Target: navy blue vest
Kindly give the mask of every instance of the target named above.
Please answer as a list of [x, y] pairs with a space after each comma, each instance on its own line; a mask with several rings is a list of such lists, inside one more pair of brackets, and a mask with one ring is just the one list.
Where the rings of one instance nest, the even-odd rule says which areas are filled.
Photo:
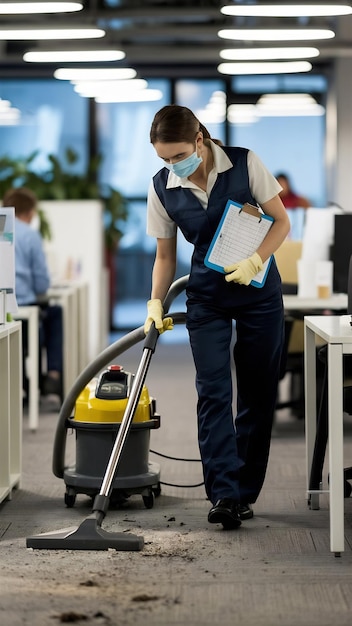
[[260, 288], [240, 285], [226, 282], [223, 274], [208, 268], [204, 265], [204, 259], [207, 251], [229, 199], [242, 204], [246, 202], [257, 204], [250, 191], [247, 164], [247, 158], [248, 150], [243, 148], [222, 147], [235, 167], [219, 174], [208, 199], [208, 207], [205, 211], [198, 199], [190, 189], [181, 187], [166, 189], [166, 185], [169, 172], [167, 168], [161, 169], [153, 178], [155, 190], [167, 213], [180, 229], [187, 241], [194, 245], [190, 277], [187, 287], [187, 295], [202, 299], [213, 300], [220, 306], [234, 306], [265, 298], [280, 287], [281, 281], [275, 263], [272, 263], [264, 287]]

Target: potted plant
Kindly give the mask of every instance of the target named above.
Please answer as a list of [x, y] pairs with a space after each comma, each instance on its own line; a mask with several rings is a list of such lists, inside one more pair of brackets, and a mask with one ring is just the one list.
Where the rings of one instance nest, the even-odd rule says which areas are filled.
[[[77, 201], [77, 205], [83, 201], [100, 201], [102, 209], [103, 229], [105, 249], [105, 264], [109, 271], [110, 324], [111, 325], [112, 308], [115, 298], [115, 266], [116, 250], [120, 239], [123, 234], [123, 226], [128, 217], [127, 202], [120, 192], [107, 185], [100, 186], [98, 182], [98, 171], [102, 160], [99, 155], [90, 160], [84, 174], [78, 174], [72, 171], [79, 158], [75, 151], [68, 147], [62, 160], [58, 159], [55, 155], [48, 155], [48, 168], [40, 173], [33, 171], [34, 161], [38, 155], [37, 151], [25, 158], [14, 159], [6, 156], [0, 158], [0, 194], [2, 198], [7, 188], [23, 186], [30, 188], [37, 195], [39, 202], [38, 210], [40, 221], [40, 231], [44, 239], [51, 240], [51, 223], [47, 218], [46, 211], [42, 209], [40, 203], [47, 206], [49, 201], [59, 201], [57, 211], [62, 207], [62, 202], [71, 201]], [[87, 204], [87, 216], [89, 211]], [[98, 287], [94, 286], [95, 292]]]
[[[79, 157], [75, 151], [67, 148], [63, 163], [54, 155], [48, 154], [49, 168], [40, 174], [32, 170], [33, 162], [38, 155], [38, 150], [24, 158], [14, 159], [6, 156], [0, 158], [0, 194], [2, 198], [6, 190], [12, 187], [24, 186], [30, 188], [37, 196], [39, 200], [72, 200], [101, 199], [104, 207], [104, 228], [106, 249], [114, 252], [123, 232], [122, 225], [128, 218], [127, 202], [119, 191], [108, 186], [101, 189], [97, 181], [98, 170], [102, 159], [98, 156], [91, 159], [85, 173], [81, 175], [70, 171], [77, 162]], [[50, 226], [44, 213], [39, 207], [41, 233], [44, 238], [50, 239]]]

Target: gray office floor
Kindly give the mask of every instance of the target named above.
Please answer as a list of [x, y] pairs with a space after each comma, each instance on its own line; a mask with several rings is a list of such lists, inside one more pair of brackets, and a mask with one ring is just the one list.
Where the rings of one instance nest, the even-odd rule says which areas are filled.
[[[80, 494], [73, 509], [64, 505], [64, 481], [53, 476], [51, 469], [53, 442], [59, 415], [46, 409], [41, 412], [38, 432], [30, 432], [25, 414], [23, 429], [23, 479], [20, 489], [14, 490], [11, 500], [0, 504], [0, 623], [6, 626], [50, 626], [68, 622], [115, 626], [211, 626], [220, 624], [226, 626], [312, 626], [351, 625], [352, 606], [352, 498], [345, 500], [345, 552], [337, 559], [329, 550], [329, 517], [327, 496], [322, 496], [320, 511], [308, 509], [305, 492], [306, 485], [304, 423], [283, 410], [277, 413], [266, 483], [255, 508], [255, 517], [236, 531], [226, 531], [207, 523], [208, 504], [202, 486], [194, 488], [163, 485], [152, 509], [146, 509], [140, 495], [131, 496], [124, 509], [109, 510], [102, 525], [105, 530], [136, 534], [144, 537], [144, 549], [135, 552], [109, 551], [51, 551], [26, 549], [26, 537], [79, 525], [91, 512], [91, 499]], [[179, 329], [177, 342], [170, 336], [160, 339], [148, 373], [147, 385], [161, 415], [161, 428], [151, 432], [151, 450], [188, 461], [176, 461], [150, 454], [150, 460], [160, 463], [162, 484], [192, 485], [202, 482], [201, 470], [198, 453], [196, 437], [194, 374], [188, 343]], [[135, 372], [141, 355], [142, 345], [136, 345], [119, 358], [125, 369]], [[75, 461], [75, 438], [68, 430], [66, 452], [67, 465]], [[346, 459], [352, 460], [352, 438], [346, 436]], [[352, 435], [352, 419], [346, 416], [346, 433]]]

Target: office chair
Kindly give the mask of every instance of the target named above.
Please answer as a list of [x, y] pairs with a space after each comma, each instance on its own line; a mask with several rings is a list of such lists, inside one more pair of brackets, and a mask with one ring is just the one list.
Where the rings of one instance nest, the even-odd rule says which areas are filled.
[[280, 394], [276, 406], [276, 410], [287, 408], [291, 408], [294, 413], [299, 417], [303, 417], [304, 413], [304, 354], [303, 349], [302, 326], [303, 322], [290, 316], [285, 316], [284, 329], [285, 338], [284, 339], [284, 345], [281, 360], [279, 380], [282, 381], [288, 373], [290, 377], [289, 384], [289, 394], [287, 400], [280, 400]]
[[[325, 346], [319, 350], [318, 355], [319, 360], [324, 364], [324, 372], [321, 397], [317, 420], [317, 428], [309, 484], [309, 490], [314, 491], [320, 490], [328, 436], [328, 379], [327, 374], [328, 370], [327, 347]], [[344, 372], [343, 409], [345, 413], [352, 415], [352, 355], [345, 355], [343, 364]], [[351, 317], [351, 334], [352, 332], [352, 254], [349, 261], [348, 282], [348, 305], [347, 312]], [[350, 496], [352, 492], [352, 486], [350, 482], [352, 479], [352, 466], [344, 469], [344, 497], [346, 498]]]
[[[276, 406], [276, 410], [284, 408], [291, 408], [294, 413], [299, 417], [304, 417], [304, 323], [302, 319], [297, 319], [289, 315], [285, 315], [285, 340], [281, 362], [280, 375], [280, 382], [284, 379], [287, 373], [290, 377], [289, 386], [289, 398], [285, 401], [278, 400]], [[282, 281], [282, 290], [284, 294], [297, 294], [298, 283], [297, 262], [301, 258], [302, 250], [302, 241], [286, 240], [275, 253], [275, 258]]]
[[297, 294], [298, 286], [298, 281], [297, 262], [301, 259], [302, 253], [302, 242], [293, 240], [285, 240], [275, 253], [275, 259], [282, 281], [283, 289], [286, 294]]

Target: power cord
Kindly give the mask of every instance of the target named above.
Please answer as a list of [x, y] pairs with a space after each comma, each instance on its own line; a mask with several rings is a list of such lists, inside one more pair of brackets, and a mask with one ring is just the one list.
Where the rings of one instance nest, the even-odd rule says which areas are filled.
[[[152, 453], [158, 456], [168, 459], [177, 461], [190, 462], [201, 462], [201, 460], [199, 459], [194, 459], [180, 458], [167, 455], [161, 453], [154, 450], [150, 450], [150, 453]], [[162, 485], [169, 486], [179, 488], [194, 488], [199, 487], [204, 485], [204, 481], [200, 483], [191, 485], [182, 485], [169, 483], [160, 481], [161, 486]]]
[[161, 453], [150, 449], [150, 452], [158, 456], [172, 460], [187, 462], [201, 462], [201, 459], [194, 459], [180, 458], [167, 455]]

